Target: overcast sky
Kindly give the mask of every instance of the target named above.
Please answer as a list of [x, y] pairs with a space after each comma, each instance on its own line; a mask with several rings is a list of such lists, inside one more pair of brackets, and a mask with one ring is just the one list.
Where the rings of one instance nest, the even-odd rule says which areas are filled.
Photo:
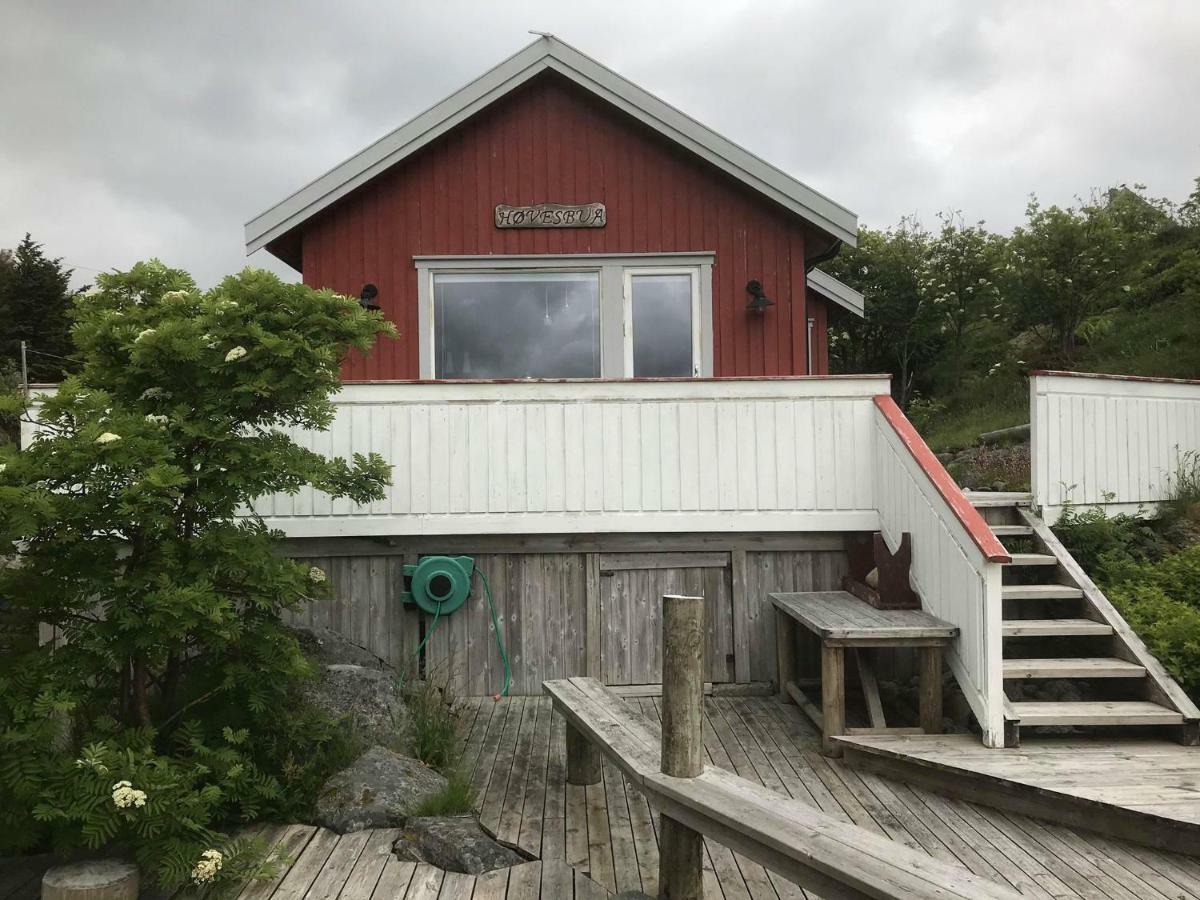
[[[3, 0], [0, 4], [0, 246], [13, 246], [27, 230], [77, 269], [77, 280], [151, 256], [191, 270], [203, 286], [245, 265], [242, 223], [530, 42], [529, 28], [551, 32], [858, 213], [862, 222], [879, 228], [912, 211], [931, 223], [937, 211], [954, 208], [1003, 230], [1020, 221], [1028, 193], [1063, 203], [1095, 186], [1143, 181], [1153, 194], [1184, 198], [1200, 168], [1200, 0], [993, 0], [881, 0], [877, 2], [586, 2], [290, 0], [176, 2]], [[250, 262], [296, 275], [261, 251]]]

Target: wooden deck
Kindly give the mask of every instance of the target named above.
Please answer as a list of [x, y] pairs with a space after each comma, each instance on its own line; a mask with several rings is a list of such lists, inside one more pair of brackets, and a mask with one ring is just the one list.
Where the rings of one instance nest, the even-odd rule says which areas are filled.
[[[289, 852], [293, 862], [273, 881], [247, 886], [238, 900], [556, 900], [597, 900], [619, 890], [640, 889], [654, 897], [657, 887], [657, 821], [643, 798], [607, 763], [602, 784], [584, 788], [566, 784], [564, 723], [552, 713], [548, 698], [518, 697], [498, 701], [470, 700], [467, 758], [485, 826], [540, 861], [474, 878], [398, 861], [387, 852], [396, 832], [383, 830], [341, 836], [310, 826], [279, 826], [264, 833]], [[820, 756], [814, 727], [792, 706], [782, 706], [773, 698], [715, 697], [706, 699], [706, 749], [710, 762], [846, 820], [946, 860], [958, 860], [974, 872], [1032, 897], [1098, 900], [1200, 900], [1200, 860], [946, 796]], [[813, 896], [709, 841], [705, 869], [707, 900], [783, 900]], [[26, 900], [37, 896], [38, 876], [0, 867], [0, 900]], [[1093, 781], [1116, 784], [1129, 759], [1120, 759], [1117, 766], [1092, 771]], [[657, 698], [630, 698], [628, 702], [649, 716], [658, 716]]]
[[[774, 698], [706, 698], [706, 745], [709, 761], [849, 821], [946, 860], [957, 859], [977, 874], [1012, 886], [1027, 896], [1097, 900], [1200, 898], [1200, 860], [942, 796], [921, 788], [853, 768], [818, 754], [819, 735], [794, 706], [781, 706]], [[640, 889], [653, 896], [657, 888], [656, 821], [644, 799], [605, 763], [603, 784], [586, 788], [565, 784], [565, 746], [563, 724], [543, 698], [513, 698], [476, 701], [467, 752], [485, 823], [503, 839], [544, 860], [563, 859], [610, 891]], [[708, 841], [706, 884], [707, 900], [766, 900], [806, 896], [800, 889]], [[630, 698], [628, 702], [650, 716], [658, 716], [657, 698]]]
[[989, 751], [968, 735], [863, 736], [839, 738], [849, 762], [959, 796], [968, 796], [1017, 812], [1029, 812], [1071, 825], [1082, 825], [1200, 856], [1200, 748], [1183, 746], [1165, 739], [1061, 737], [1041, 736], [1025, 739], [1019, 748]]

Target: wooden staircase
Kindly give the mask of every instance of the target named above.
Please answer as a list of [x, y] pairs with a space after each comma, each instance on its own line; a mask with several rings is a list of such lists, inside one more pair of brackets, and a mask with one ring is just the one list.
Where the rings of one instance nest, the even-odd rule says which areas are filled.
[[1007, 548], [1013, 560], [1004, 569], [1002, 678], [1005, 686], [1006, 745], [1017, 746], [1021, 728], [1054, 728], [1172, 726], [1183, 744], [1196, 744], [1200, 733], [1200, 712], [1040, 518], [1030, 512], [1031, 495], [1020, 493], [965, 492], [967, 497]]

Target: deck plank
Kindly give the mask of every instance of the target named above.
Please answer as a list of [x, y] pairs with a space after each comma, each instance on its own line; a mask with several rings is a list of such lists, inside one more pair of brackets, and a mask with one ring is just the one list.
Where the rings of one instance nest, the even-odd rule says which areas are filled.
[[340, 838], [336, 833], [320, 827], [306, 844], [293, 865], [271, 895], [276, 900], [299, 900], [305, 896], [322, 869]]
[[343, 887], [339, 900], [370, 900], [388, 859], [393, 858], [392, 845], [400, 833], [400, 829], [378, 829], [369, 833], [369, 837]]
[[372, 900], [398, 900], [406, 895], [416, 869], [416, 863], [401, 861], [393, 856], [387, 860], [372, 894]]
[[445, 877], [446, 873], [442, 870], [424, 863], [417, 863], [407, 892], [404, 896], [406, 900], [438, 900], [442, 883]]

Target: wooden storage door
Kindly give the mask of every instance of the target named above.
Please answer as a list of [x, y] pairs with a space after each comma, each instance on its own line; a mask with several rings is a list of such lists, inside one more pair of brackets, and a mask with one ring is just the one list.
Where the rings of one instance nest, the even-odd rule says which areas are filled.
[[734, 681], [731, 568], [729, 553], [622, 553], [600, 554], [601, 644], [601, 669], [603, 683], [611, 685], [661, 684], [662, 653], [661, 626], [661, 598], [665, 593], [703, 596], [706, 601], [706, 619], [705, 679], [714, 682]]

